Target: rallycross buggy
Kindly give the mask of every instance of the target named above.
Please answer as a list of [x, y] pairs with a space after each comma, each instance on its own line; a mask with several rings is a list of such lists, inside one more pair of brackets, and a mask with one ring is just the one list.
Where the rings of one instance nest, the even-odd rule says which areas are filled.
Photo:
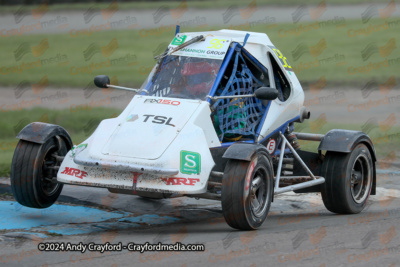
[[[28, 125], [18, 134], [19, 142], [12, 161], [11, 182], [14, 195], [19, 204], [35, 208], [47, 208], [57, 200], [64, 184], [104, 187], [115, 193], [133, 194], [150, 198], [168, 198], [182, 196], [221, 200], [224, 217], [230, 226], [237, 229], [257, 229], [265, 221], [274, 195], [290, 191], [298, 193], [321, 192], [323, 202], [329, 211], [341, 214], [358, 213], [362, 211], [370, 194], [375, 194], [376, 187], [375, 152], [370, 138], [364, 132], [344, 130], [331, 130], [326, 135], [293, 132], [295, 123], [301, 123], [311, 115], [304, 107], [304, 92], [286, 57], [271, 42], [266, 34], [227, 30], [196, 33], [179, 33], [178, 26], [176, 35], [164, 53], [157, 57], [157, 63], [139, 90], [112, 85], [107, 76], [102, 75], [95, 78], [95, 84], [103, 89], [107, 87], [138, 91], [130, 103], [117, 118], [103, 120], [93, 134], [81, 144], [74, 146], [67, 131], [59, 126], [35, 122]], [[317, 153], [300, 150], [298, 140], [320, 141]]]

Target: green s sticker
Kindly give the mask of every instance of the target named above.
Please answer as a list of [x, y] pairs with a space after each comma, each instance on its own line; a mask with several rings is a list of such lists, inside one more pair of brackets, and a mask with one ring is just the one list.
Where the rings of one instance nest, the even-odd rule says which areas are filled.
[[171, 44], [172, 45], [180, 45], [184, 43], [184, 42], [187, 37], [186, 35], [181, 35], [183, 36], [176, 36], [173, 40]]
[[180, 172], [184, 174], [200, 174], [201, 170], [201, 156], [200, 154], [195, 152], [185, 151], [182, 150], [180, 153]]

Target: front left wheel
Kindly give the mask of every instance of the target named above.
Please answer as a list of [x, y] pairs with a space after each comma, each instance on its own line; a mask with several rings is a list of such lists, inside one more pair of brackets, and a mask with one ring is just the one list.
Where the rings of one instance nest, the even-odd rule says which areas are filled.
[[56, 136], [51, 138], [42, 144], [35, 143], [23, 140], [19, 141], [15, 150], [11, 167], [11, 186], [15, 199], [23, 206], [34, 208], [46, 208], [52, 205], [57, 199], [62, 191], [63, 185], [56, 182], [55, 178], [57, 175], [58, 168], [61, 164], [60, 159], [66, 155], [68, 151], [67, 145], [61, 137]]
[[254, 155], [251, 161], [235, 160], [231, 159], [227, 162], [224, 173], [222, 186], [221, 199], [223, 214], [226, 221], [232, 228], [243, 230], [250, 230], [259, 228], [266, 219], [271, 204], [273, 193], [273, 169], [269, 155], [261, 154]]

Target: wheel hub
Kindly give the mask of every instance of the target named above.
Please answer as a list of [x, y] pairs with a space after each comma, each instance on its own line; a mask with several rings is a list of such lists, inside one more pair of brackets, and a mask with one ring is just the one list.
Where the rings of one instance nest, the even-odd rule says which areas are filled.
[[263, 214], [264, 210], [266, 207], [266, 200], [267, 194], [265, 186], [265, 175], [259, 169], [254, 175], [254, 177], [251, 183], [250, 193], [250, 197], [251, 209], [254, 216], [259, 217]]
[[351, 194], [355, 202], [362, 203], [367, 197], [369, 192], [368, 192], [371, 186], [371, 170], [368, 159], [362, 154], [357, 157], [354, 163], [351, 173], [350, 186], [351, 190]]
[[44, 193], [48, 196], [50, 196], [55, 193], [58, 189], [59, 185], [55, 179], [58, 169], [60, 163], [57, 161], [58, 151], [56, 146], [51, 146], [46, 152], [42, 165], [42, 179], [40, 179], [40, 186], [41, 186]]

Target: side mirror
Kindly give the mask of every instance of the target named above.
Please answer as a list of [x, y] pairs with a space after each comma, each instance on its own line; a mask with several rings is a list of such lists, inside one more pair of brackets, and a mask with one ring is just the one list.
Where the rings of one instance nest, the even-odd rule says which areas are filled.
[[277, 98], [278, 96], [278, 90], [275, 88], [265, 87], [261, 87], [255, 90], [255, 97], [262, 100], [273, 100]]
[[94, 78], [94, 83], [97, 87], [102, 88], [108, 88], [108, 86], [106, 86], [110, 84], [110, 80], [108, 76], [106, 75], [99, 75]]

